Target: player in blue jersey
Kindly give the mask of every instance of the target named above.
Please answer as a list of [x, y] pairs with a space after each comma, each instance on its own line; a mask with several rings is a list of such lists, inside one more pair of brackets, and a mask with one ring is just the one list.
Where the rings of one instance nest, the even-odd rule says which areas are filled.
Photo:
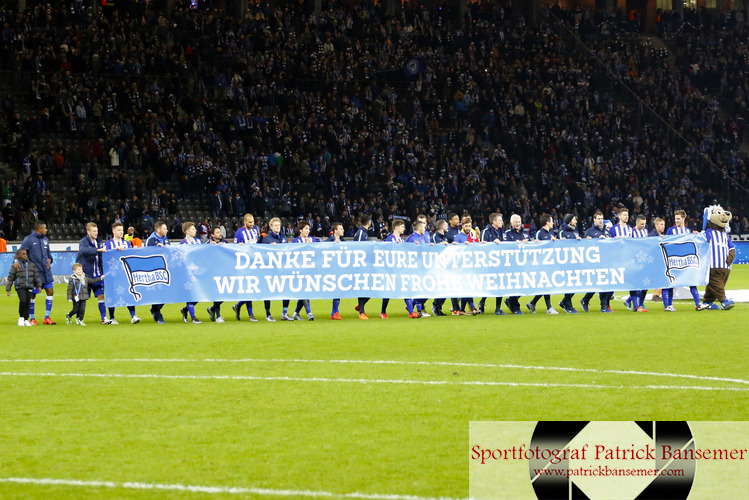
[[[585, 231], [584, 236], [587, 239], [604, 239], [608, 237], [609, 233], [605, 228], [603, 214], [600, 210], [596, 210], [593, 217], [593, 225]], [[599, 292], [599, 298], [602, 313], [609, 313], [613, 312], [610, 306], [610, 292]], [[581, 306], [584, 312], [588, 312], [589, 303], [595, 292], [588, 292], [581, 300]]]
[[[431, 244], [439, 244], [448, 245], [447, 236], [446, 236], [448, 224], [447, 221], [440, 219], [435, 222], [435, 228], [434, 232], [431, 236]], [[442, 307], [446, 299], [444, 298], [433, 299], [432, 311], [435, 316], [447, 316], [442, 310]]]
[[[344, 241], [343, 238], [344, 230], [343, 225], [339, 222], [333, 222], [331, 225], [331, 235], [324, 241], [331, 242], [340, 243]], [[333, 299], [332, 304], [332, 309], [330, 319], [333, 320], [341, 320], [339, 309], [340, 303], [340, 299]]]
[[[418, 215], [417, 220], [413, 225], [413, 233], [406, 238], [405, 242], [410, 243], [431, 245], [431, 238], [426, 232], [426, 215]], [[426, 312], [426, 303], [427, 299], [414, 299], [413, 302], [415, 312], [417, 312], [420, 317], [430, 317], [431, 315]]]
[[[187, 221], [182, 226], [182, 230], [186, 237], [179, 243], [182, 245], [194, 245], [203, 243], [201, 239], [196, 238], [197, 232], [197, 228], [194, 222]], [[198, 302], [187, 302], [185, 307], [180, 310], [185, 323], [189, 322], [188, 313], [193, 324], [202, 324], [202, 322], [197, 319], [195, 312], [195, 306]]]
[[[269, 230], [261, 242], [264, 244], [268, 244], [275, 245], [289, 243], [282, 231], [282, 224], [280, 218], [274, 217], [269, 221], [268, 226]], [[282, 313], [281, 320], [286, 321], [293, 321], [292, 317], [288, 315], [289, 300], [282, 300]], [[270, 307], [270, 301], [265, 301], [266, 316], [266, 320], [273, 323], [275, 320], [271, 314]]]
[[[370, 215], [365, 214], [359, 215], [359, 226], [354, 236], [354, 241], [359, 242], [369, 241], [369, 236], [368, 231], [372, 224]], [[359, 320], [367, 320], [369, 319], [365, 311], [365, 306], [369, 299], [370, 298], [359, 297], [357, 306], [355, 308], [359, 315]]]
[[[668, 235], [691, 234], [695, 232], [686, 227], [686, 212], [683, 210], [676, 210], [674, 213], [674, 226], [672, 226], [665, 232]], [[665, 311], [674, 312], [677, 310], [673, 307], [673, 288], [669, 289], [663, 289], [664, 309]], [[695, 305], [695, 309], [698, 311], [704, 309], [704, 305], [700, 302], [699, 292], [696, 286], [690, 286], [690, 292], [693, 298]]]
[[[392, 222], [392, 233], [386, 238], [386, 242], [399, 244], [404, 242], [402, 235], [405, 231], [406, 228], [404, 220], [397, 219]], [[413, 299], [404, 299], [408, 313], [410, 318], [417, 318], [422, 317], [414, 309]], [[382, 319], [388, 319], [387, 314], [387, 309], [390, 299], [384, 298], [382, 302], [380, 317]]]
[[[168, 232], [168, 228], [165, 222], [160, 220], [154, 224], [154, 231], [150, 234], [143, 245], [147, 247], [161, 247], [169, 245], [171, 244], [167, 236]], [[164, 304], [153, 304], [150, 309], [152, 316], [157, 324], [165, 324], [164, 318], [161, 312]]]
[[[489, 217], [489, 223], [481, 232], [480, 237], [481, 243], [493, 243], [498, 244], [502, 242], [504, 238], [503, 218], [501, 213], [492, 213]], [[501, 310], [502, 297], [498, 296], [496, 299], [494, 315], [504, 315], [506, 314]], [[485, 310], [486, 297], [482, 297], [479, 302], [478, 307], [479, 314], [484, 314]]]
[[[545, 213], [540, 216], [539, 222], [540, 224], [540, 229], [535, 233], [534, 241], [556, 241], [556, 237], [551, 233], [554, 223], [551, 215]], [[551, 306], [551, 296], [548, 294], [537, 294], [526, 306], [531, 314], [535, 314], [536, 310], [536, 304], [543, 295], [546, 307], [546, 313], [552, 315], [560, 314]]]
[[[79, 243], [79, 249], [76, 262], [80, 263], [85, 274], [94, 279], [100, 277], [104, 274], [102, 264], [103, 260], [100, 254], [106, 252], [105, 244], [102, 239], [98, 237], [98, 228], [97, 224], [93, 222], [89, 222], [86, 226], [87, 236], [81, 239]], [[112, 323], [106, 316], [107, 312], [106, 310], [104, 292], [104, 284], [102, 280], [90, 286], [91, 296], [96, 296], [102, 324], [107, 325]]]
[[[648, 237], [661, 237], [665, 236], [665, 220], [659, 217], [656, 217], [653, 222], [654, 229], [648, 233]], [[657, 289], [653, 291], [652, 300], [654, 301], [662, 301], [662, 289]], [[640, 303], [644, 303], [645, 296], [643, 296]]]
[[[618, 212], [619, 221], [609, 231], [611, 237], [616, 238], [631, 238], [633, 229], [628, 225], [629, 215], [628, 209], [624, 207], [621, 207]], [[639, 306], [639, 291], [629, 291], [629, 297], [625, 304], [629, 310], [637, 310]]]
[[[648, 311], [644, 304], [644, 300], [647, 292], [647, 290], [640, 290], [635, 292], [635, 296], [633, 301], [631, 296], [625, 300], [625, 306], [628, 301], [629, 303], [627, 308], [636, 312], [648, 312]], [[632, 238], [643, 238], [648, 237], [648, 231], [646, 227], [647, 220], [646, 216], [642, 214], [638, 214], [635, 221], [635, 226], [632, 231]]]
[[[243, 216], [243, 226], [234, 234], [234, 242], [238, 244], [257, 244], [260, 236], [259, 228], [255, 225], [254, 216], [248, 213]], [[246, 305], [249, 322], [257, 322], [257, 320], [253, 313], [253, 308], [252, 301], [241, 301], [232, 306], [236, 318], [239, 322], [241, 319], [241, 309], [243, 305]]]
[[[124, 225], [118, 221], [111, 225], [113, 237], [105, 243], [106, 251], [122, 251], [129, 248], [132, 248], [132, 244], [123, 238], [124, 234]], [[134, 306], [126, 306], [131, 316], [131, 324], [139, 323], [141, 320], [136, 314]], [[110, 321], [111, 324], [119, 324], [115, 318], [115, 307], [110, 306], [108, 309]]]
[[[564, 221], [561, 226], [559, 232], [559, 240], [582, 240], [577, 229], [577, 218], [573, 213], [569, 213], [564, 216]], [[574, 307], [572, 301], [574, 294], [572, 293], [566, 293], [559, 305], [567, 314], [577, 314], [578, 312]]]
[[632, 238], [632, 227], [628, 225], [629, 216], [628, 209], [622, 208], [618, 212], [619, 222], [612, 227], [609, 232], [611, 237], [616, 238]]
[[[315, 238], [310, 235], [310, 224], [306, 221], [301, 221], [298, 225], [298, 230], [299, 236], [293, 239], [293, 243], [315, 243]], [[309, 299], [304, 300], [298, 300], [292, 319], [298, 321], [302, 319], [299, 313], [304, 306], [308, 321], [314, 321], [314, 317], [311, 312], [311, 305]]]
[[[51, 266], [53, 260], [47, 236], [48, 229], [46, 223], [38, 219], [34, 225], [34, 231], [24, 239], [20, 248], [27, 251], [28, 260], [34, 264], [38, 271], [46, 297], [45, 317], [42, 324], [49, 325], [57, 324], [50, 318], [53, 303], [54, 289], [54, 277], [52, 273]], [[39, 325], [35, 318], [35, 295], [32, 294], [30, 300], [29, 319], [30, 325]], [[15, 262], [14, 266], [18, 272], [22, 266], [20, 262]]]
[[[506, 231], [505, 232], [504, 240], [517, 242], [519, 244], [524, 243], [528, 243], [529, 239], [528, 233], [524, 230], [522, 222], [521, 216], [517, 214], [513, 214], [510, 219], [511, 228]], [[521, 315], [523, 314], [521, 310], [518, 296], [506, 297], [505, 302], [511, 313]]]

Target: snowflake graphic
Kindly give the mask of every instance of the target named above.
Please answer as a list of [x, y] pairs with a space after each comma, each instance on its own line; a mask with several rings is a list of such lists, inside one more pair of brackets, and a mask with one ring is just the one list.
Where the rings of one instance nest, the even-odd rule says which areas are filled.
[[127, 304], [121, 297], [119, 300], [118, 299], [114, 305], [114, 307], [126, 307], [127, 305]]
[[120, 286], [116, 288], [116, 290], [117, 294], [121, 296], [125, 294], [126, 290], [124, 287]]
[[182, 267], [186, 265], [189, 261], [187, 249], [179, 248], [171, 253], [169, 260], [170, 264], [176, 267]]
[[192, 290], [194, 286], [192, 281], [186, 281], [183, 286], [184, 289], [188, 290]]
[[654, 262], [654, 257], [651, 255], [649, 255], [647, 261], [650, 265], [651, 264]]
[[649, 256], [645, 251], [641, 250], [636, 254], [635, 255], [635, 259], [636, 257], [638, 263], [639, 263], [647, 262]]
[[198, 266], [191, 262], [187, 267], [187, 269], [190, 274], [194, 274], [200, 269]]
[[646, 288], [650, 286], [649, 285], [651, 281], [649, 278], [644, 278], [643, 280], [643, 284]]

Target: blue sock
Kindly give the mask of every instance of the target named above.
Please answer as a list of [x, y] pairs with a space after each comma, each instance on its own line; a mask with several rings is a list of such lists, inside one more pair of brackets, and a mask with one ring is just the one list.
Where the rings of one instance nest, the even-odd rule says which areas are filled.
[[305, 310], [308, 316], [311, 315], [311, 304], [309, 300], [305, 300], [304, 302]]
[[106, 310], [105, 301], [100, 299], [99, 301], [98, 299], [98, 306], [101, 317], [101, 320], [104, 321], [106, 320]]
[[633, 310], [637, 310], [639, 297], [637, 293], [638, 292], [630, 292], [629, 297], [631, 301], [632, 308]]
[[671, 289], [662, 289], [662, 296], [664, 307], [665, 308], [669, 306], [669, 301], [671, 293]]
[[35, 300], [33, 297], [30, 302], [30, 308], [29, 315], [29, 319], [34, 319], [35, 317]]
[[647, 294], [647, 290], [644, 290], [640, 291], [640, 302], [643, 307], [644, 307], [644, 302]]
[[51, 296], [47, 296], [46, 299], [45, 318], [48, 318], [51, 314], [52, 307], [53, 301], [53, 297]]
[[332, 306], [332, 315], [338, 312], [339, 312], [340, 299], [333, 299]]
[[131, 316], [131, 318], [135, 317], [135, 306], [127, 306], [127, 308]]
[[409, 313], [410, 314], [414, 312], [414, 307], [413, 300], [411, 299], [404, 299], [406, 306], [407, 309]]
[[699, 306], [700, 302], [699, 293], [696, 286], [690, 286], [690, 291], [693, 297], [695, 304], [695, 306]]
[[[245, 302], [248, 314], [248, 315], [252, 316], [253, 314], [253, 308], [252, 301], [247, 301]], [[238, 305], [238, 308], [242, 306], [240, 305]], [[239, 303], [242, 304], [242, 302]]]
[[193, 303], [188, 303], [187, 305], [187, 309], [192, 319], [194, 319], [196, 318], [195, 313], [195, 304]]
[[295, 314], [298, 314], [304, 306], [304, 301], [302, 300], [298, 300], [295, 309]]

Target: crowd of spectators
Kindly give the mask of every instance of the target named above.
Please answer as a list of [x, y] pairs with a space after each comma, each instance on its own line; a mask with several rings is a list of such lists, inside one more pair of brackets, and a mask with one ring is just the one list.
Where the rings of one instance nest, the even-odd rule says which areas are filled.
[[689, 25], [669, 14], [664, 34], [677, 52], [675, 65], [645, 39], [627, 30], [627, 16], [616, 12], [565, 11], [555, 6], [543, 10], [539, 26], [531, 26], [500, 3], [473, 5], [461, 21], [453, 13], [407, 5], [394, 16], [366, 2], [325, 7], [319, 18], [301, 6], [252, 4], [243, 20], [217, 10], [192, 9], [180, 2], [168, 17], [160, 3], [133, 3], [122, 9], [94, 13], [81, 2], [36, 5], [23, 13], [0, 7], [1, 36], [0, 67], [7, 77], [0, 126], [6, 139], [1, 155], [15, 174], [3, 182], [3, 231], [11, 239], [36, 216], [52, 222], [100, 220], [103, 233], [115, 219], [146, 232], [155, 219], [175, 220], [181, 202], [198, 203], [214, 221], [252, 212], [258, 219], [278, 215], [290, 222], [305, 216], [323, 233], [328, 223], [338, 221], [353, 232], [358, 214], [369, 213], [380, 228], [394, 218], [414, 219], [417, 212], [444, 219], [449, 212], [470, 212], [479, 225], [494, 211], [519, 214], [529, 223], [546, 211], [558, 221], [567, 213], [576, 213], [584, 226], [596, 207], [608, 212], [621, 203], [633, 213], [669, 218], [681, 208], [698, 221], [704, 206], [716, 199], [743, 217], [747, 199], [746, 157], [740, 152], [747, 93], [747, 27], [744, 14], [709, 18], [706, 12], [688, 13]]

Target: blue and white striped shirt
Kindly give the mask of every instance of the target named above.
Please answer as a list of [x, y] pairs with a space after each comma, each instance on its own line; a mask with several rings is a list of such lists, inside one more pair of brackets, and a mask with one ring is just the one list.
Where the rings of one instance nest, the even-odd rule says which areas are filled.
[[630, 238], [633, 236], [632, 231], [632, 227], [627, 225], [616, 224], [610, 229], [610, 233], [611, 237], [619, 237]]
[[685, 226], [685, 227], [680, 228], [676, 226], [673, 226], [669, 228], [668, 229], [666, 233], [668, 235], [688, 234], [692, 234], [693, 231]]
[[734, 245], [729, 234], [722, 230], [716, 230], [712, 228], [705, 229], [706, 238], [710, 244], [711, 254], [711, 267], [715, 268], [732, 269], [726, 262], [730, 250], [734, 248]]
[[185, 244], [203, 244], [203, 242], [202, 240], [198, 238], [194, 238], [191, 240], [189, 240], [185, 238], [180, 243], [180, 245]]
[[105, 242], [105, 247], [107, 251], [116, 250], [121, 249], [119, 248], [125, 249], [132, 248], [131, 242], [123, 239], [117, 240], [111, 239]]
[[641, 238], [648, 237], [648, 232], [647, 228], [644, 228], [639, 230], [633, 227], [632, 232], [632, 237], [635, 238]]
[[244, 226], [237, 231], [234, 236], [234, 242], [237, 243], [254, 244], [258, 242], [259, 236], [259, 230], [257, 226], [254, 226], [249, 230]]

